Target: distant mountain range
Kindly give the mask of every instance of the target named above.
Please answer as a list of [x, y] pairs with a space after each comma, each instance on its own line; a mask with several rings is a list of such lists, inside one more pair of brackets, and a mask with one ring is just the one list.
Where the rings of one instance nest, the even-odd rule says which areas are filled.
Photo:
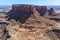
[[[12, 9], [12, 5], [0, 5], [0, 9]], [[53, 8], [57, 10], [60, 10], [60, 6], [58, 6], [52, 5], [54, 6], [49, 5], [46, 7], [51, 8]]]
[[46, 6], [49, 8], [53, 8], [57, 10], [60, 10], [60, 6]]
[[11, 9], [13, 7], [10, 5], [0, 5], [0, 9]]

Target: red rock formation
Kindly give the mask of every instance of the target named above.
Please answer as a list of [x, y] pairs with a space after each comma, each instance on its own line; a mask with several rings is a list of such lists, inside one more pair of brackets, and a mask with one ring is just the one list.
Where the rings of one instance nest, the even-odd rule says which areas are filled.
[[45, 16], [44, 15], [47, 10], [47, 7], [45, 6], [35, 6], [36, 10], [40, 13], [41, 16]]
[[[18, 5], [14, 5], [13, 4], [12, 9], [14, 12], [24, 13], [28, 13], [29, 14], [30, 13], [31, 15], [30, 10], [32, 13], [33, 10], [32, 5], [20, 5], [16, 4]], [[47, 10], [47, 7], [45, 6], [34, 6], [38, 12], [39, 12], [41, 16], [43, 16]]]
[[15, 4], [13, 4], [12, 7], [12, 14], [10, 10], [10, 12], [8, 16], [9, 16], [9, 19], [15, 19], [16, 21], [20, 20], [20, 22], [25, 22], [35, 11], [34, 12], [35, 7], [36, 9], [40, 14], [42, 16], [43, 16], [47, 10], [47, 7], [45, 6], [39, 6], [27, 5]]
[[31, 5], [20, 5], [16, 4], [18, 5], [12, 5], [12, 10], [15, 12], [24, 13], [28, 13], [29, 14], [30, 13], [31, 15], [30, 11], [31, 13], [33, 9], [33, 6]]
[[12, 14], [10, 11], [9, 15], [9, 19], [11, 19], [11, 18], [16, 20], [16, 21], [20, 20], [20, 22], [25, 22], [27, 20], [30, 15], [34, 13], [34, 6], [32, 5], [17, 5], [19, 4], [15, 5], [16, 4], [12, 5]]

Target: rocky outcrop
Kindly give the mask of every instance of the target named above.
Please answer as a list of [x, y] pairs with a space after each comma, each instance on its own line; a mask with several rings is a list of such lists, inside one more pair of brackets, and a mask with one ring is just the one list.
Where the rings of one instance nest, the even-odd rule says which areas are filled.
[[6, 40], [10, 37], [9, 34], [8, 30], [6, 28], [8, 24], [9, 23], [4, 22], [0, 22], [0, 40]]
[[[24, 23], [33, 13], [34, 15], [34, 11], [38, 10], [36, 11], [38, 11], [40, 16], [43, 16], [47, 10], [47, 7], [45, 6], [40, 6], [28, 5], [18, 5], [20, 4], [16, 5], [17, 4], [13, 5], [12, 4], [12, 9], [9, 13], [8, 11], [8, 16], [6, 17], [9, 17], [8, 20], [13, 19], [15, 19], [17, 22], [18, 20], [22, 23]], [[35, 10], [35, 9], [36, 9], [37, 10]]]
[[35, 6], [36, 10], [40, 13], [40, 16], [44, 16], [47, 10], [47, 7], [45, 6]]
[[51, 14], [52, 16], [52, 14], [54, 11], [53, 7], [52, 9], [51, 7], [48, 11], [50, 16]]
[[[18, 19], [19, 20], [21, 21], [19, 23], [15, 21], [12, 21], [11, 19], [10, 24], [7, 26], [7, 29], [9, 31], [9, 34], [11, 37], [8, 39], [7, 40], [56, 40], [56, 39], [59, 40], [59, 38], [55, 34], [54, 32], [48, 32], [54, 29], [55, 29], [56, 23], [55, 21], [52, 21], [43, 17], [42, 17], [40, 15], [41, 12], [39, 13], [40, 10], [42, 10], [42, 13], [44, 11], [44, 13], [46, 12], [46, 7], [43, 7], [41, 6], [41, 9], [40, 9], [40, 7], [36, 7], [31, 5], [14, 5], [12, 6], [12, 12], [11, 13], [8, 13], [8, 15], [10, 18], [15, 19], [16, 18], [16, 20]], [[21, 22], [24, 22], [24, 23], [21, 23]], [[25, 18], [27, 19], [25, 20]], [[52, 34], [54, 35], [52, 36]], [[36, 11], [39, 10], [39, 11]], [[53, 37], [53, 38], [52, 37]]]
[[[43, 12], [43, 15], [46, 12], [46, 7], [42, 6], [41, 7], [32, 6], [32, 5], [12, 5], [12, 10], [8, 14], [9, 19], [15, 19], [15, 20], [20, 20], [20, 22], [17, 22], [13, 20], [10, 21], [10, 24], [6, 27], [9, 32], [9, 35], [12, 36], [8, 39], [7, 40], [56, 40], [57, 39], [57, 40], [60, 40], [58, 37], [58, 36], [56, 36], [54, 32], [50, 32], [52, 30], [57, 28], [58, 29], [56, 25], [57, 25], [55, 21], [47, 19], [41, 16], [40, 15], [41, 12]], [[36, 10], [39, 10], [39, 11]], [[12, 11], [12, 12], [11, 12]], [[39, 12], [40, 11], [40, 12]], [[42, 15], [42, 14], [41, 15]], [[53, 36], [52, 36], [53, 35]]]
[[22, 23], [24, 23], [28, 18], [29, 16], [30, 18], [30, 14], [31, 16], [34, 12], [34, 7], [31, 5], [12, 5], [12, 12], [11, 10], [8, 14], [8, 18], [9, 16], [8, 20], [11, 19], [15, 19], [17, 22], [18, 20]]

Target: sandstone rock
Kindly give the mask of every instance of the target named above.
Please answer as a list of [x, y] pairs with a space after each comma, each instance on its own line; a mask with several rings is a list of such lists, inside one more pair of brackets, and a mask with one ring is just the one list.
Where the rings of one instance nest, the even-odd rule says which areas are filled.
[[[49, 35], [49, 31], [55, 29], [55, 26], [56, 26], [56, 22], [45, 18], [46, 18], [42, 17], [40, 15], [38, 11], [36, 9], [34, 6], [31, 5], [13, 5], [12, 9], [13, 8], [13, 10], [12, 11], [15, 12], [15, 13], [12, 14], [9, 14], [10, 15], [9, 17], [11, 16], [11, 18], [15, 19], [15, 18], [19, 19], [20, 21], [18, 24], [16, 21], [10, 21], [10, 24], [7, 26], [7, 29], [9, 31], [9, 34], [11, 37], [9, 39], [6, 40], [51, 40], [51, 39], [53, 40], [54, 39], [56, 40], [56, 38], [59, 40], [59, 38], [56, 37], [56, 35], [54, 35], [51, 37], [51, 35]], [[45, 11], [46, 11], [46, 7], [43, 7], [40, 10], [44, 11], [45, 14]], [[52, 33], [53, 35], [54, 33], [51, 32], [50, 34]], [[25, 16], [27, 19], [25, 20]], [[23, 18], [24, 20], [20, 19]], [[24, 22], [24, 23], [21, 23], [21, 22]], [[15, 15], [13, 16], [13, 14]], [[24, 20], [26, 21], [24, 22]], [[52, 38], [53, 36], [54, 38]], [[38, 7], [37, 7], [38, 10]], [[12, 16], [11, 15], [12, 15]], [[50, 37], [51, 37], [51, 38]]]
[[22, 23], [24, 23], [28, 18], [29, 16], [30, 18], [30, 14], [31, 16], [34, 12], [34, 7], [31, 5], [12, 5], [12, 12], [11, 10], [8, 14], [9, 19], [15, 19], [17, 22], [18, 20]]
[[[19, 5], [12, 5], [12, 9], [9, 13], [8, 11], [8, 17], [7, 15], [8, 19], [8, 20], [13, 19], [15, 19], [17, 22], [18, 20], [22, 23], [23, 23], [33, 14], [35, 14], [33, 13], [37, 10], [38, 11], [40, 16], [43, 16], [47, 10], [47, 7], [45, 6], [40, 6], [28, 5], [21, 5], [17, 4]], [[36, 10], [35, 11], [35, 9], [36, 9]]]
[[45, 6], [35, 6], [36, 10], [40, 13], [40, 16], [44, 16], [47, 10], [47, 7]]

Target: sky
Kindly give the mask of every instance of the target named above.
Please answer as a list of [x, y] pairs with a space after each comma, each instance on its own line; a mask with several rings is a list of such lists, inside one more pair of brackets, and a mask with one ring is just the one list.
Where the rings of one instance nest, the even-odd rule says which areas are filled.
[[60, 0], [0, 0], [0, 5], [6, 5], [19, 4], [27, 4], [40, 5], [60, 5]]

